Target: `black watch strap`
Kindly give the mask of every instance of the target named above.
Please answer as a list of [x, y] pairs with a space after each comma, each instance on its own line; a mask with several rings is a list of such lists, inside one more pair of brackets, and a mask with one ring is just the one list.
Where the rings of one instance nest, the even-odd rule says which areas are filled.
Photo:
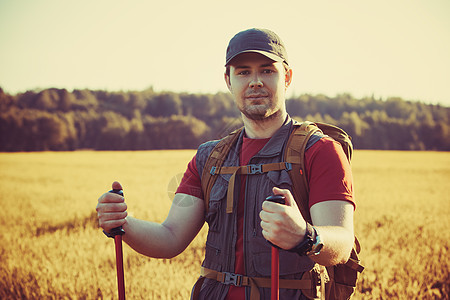
[[298, 255], [302, 256], [306, 256], [309, 251], [311, 251], [312, 247], [314, 244], [313, 236], [315, 231], [313, 226], [311, 224], [307, 223], [306, 224], [306, 230], [304, 238], [298, 245], [288, 251], [297, 253]]

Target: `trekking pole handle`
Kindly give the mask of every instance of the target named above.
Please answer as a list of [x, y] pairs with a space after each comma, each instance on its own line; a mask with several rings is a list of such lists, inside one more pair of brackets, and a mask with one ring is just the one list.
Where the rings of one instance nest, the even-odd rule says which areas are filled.
[[285, 202], [285, 197], [281, 195], [273, 195], [268, 197], [264, 200], [273, 202], [281, 204], [283, 204], [284, 206]]
[[[110, 230], [110, 232], [106, 232], [104, 229], [103, 231], [105, 235], [111, 238], [113, 238], [118, 235], [122, 235], [126, 233], [125, 232], [121, 225], [120, 227], [116, 227]], [[119, 195], [123, 197], [124, 195], [123, 190], [119, 189], [113, 189], [108, 192], [110, 193], [114, 193]]]
[[[285, 204], [285, 197], [281, 195], [272, 195], [268, 197], [264, 200], [280, 204]], [[273, 247], [280, 249], [280, 248], [269, 241], [267, 240], [268, 243]]]

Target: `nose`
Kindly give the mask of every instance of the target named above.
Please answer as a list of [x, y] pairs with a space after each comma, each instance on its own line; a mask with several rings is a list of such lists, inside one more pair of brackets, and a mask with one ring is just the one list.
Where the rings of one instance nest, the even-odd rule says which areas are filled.
[[252, 88], [259, 88], [263, 87], [263, 83], [259, 77], [258, 74], [255, 74], [252, 78], [249, 84], [249, 87]]

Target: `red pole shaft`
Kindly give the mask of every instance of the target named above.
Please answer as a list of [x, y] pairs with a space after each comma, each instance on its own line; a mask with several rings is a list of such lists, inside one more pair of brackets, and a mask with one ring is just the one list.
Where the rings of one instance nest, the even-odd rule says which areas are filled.
[[115, 241], [116, 261], [117, 276], [118, 284], [118, 292], [119, 300], [125, 300], [125, 290], [124, 279], [123, 258], [122, 241], [122, 237], [121, 235], [117, 235], [114, 237]]
[[272, 247], [272, 251], [271, 270], [271, 300], [278, 300], [279, 298], [279, 252], [278, 248], [274, 247]]

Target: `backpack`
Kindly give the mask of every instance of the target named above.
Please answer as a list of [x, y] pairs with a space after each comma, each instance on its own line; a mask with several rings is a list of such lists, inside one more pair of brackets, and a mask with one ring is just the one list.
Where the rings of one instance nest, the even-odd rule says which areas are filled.
[[[340, 143], [350, 163], [352, 157], [353, 149], [350, 136], [345, 131], [338, 127], [329, 124], [316, 122], [305, 122], [299, 123], [294, 121], [294, 129], [291, 133], [284, 151], [284, 162], [259, 165], [240, 166], [232, 167], [222, 167], [223, 164], [231, 148], [237, 141], [243, 128], [237, 129], [219, 141], [213, 149], [207, 159], [203, 169], [201, 180], [205, 203], [205, 209], [208, 210], [209, 204], [209, 196], [218, 174], [232, 174], [228, 187], [227, 200], [227, 213], [232, 212], [233, 207], [234, 183], [236, 174], [256, 174], [276, 170], [286, 169], [287, 170], [292, 182], [293, 195], [302, 214], [305, 220], [311, 224], [311, 218], [308, 207], [309, 187], [305, 170], [304, 155], [308, 139], [315, 133], [320, 132], [331, 137]], [[349, 260], [344, 264], [340, 264], [326, 267], [328, 280], [325, 284], [325, 298], [331, 300], [349, 299], [355, 290], [358, 276], [364, 269], [360, 262], [358, 255], [360, 251], [360, 245], [356, 236]], [[308, 295], [312, 297], [315, 295]]]

